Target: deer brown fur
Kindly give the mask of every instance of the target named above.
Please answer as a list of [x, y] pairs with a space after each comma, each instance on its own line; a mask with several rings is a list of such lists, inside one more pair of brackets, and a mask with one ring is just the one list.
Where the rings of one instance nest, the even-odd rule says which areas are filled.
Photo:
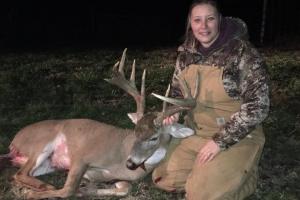
[[[28, 189], [24, 196], [27, 199], [40, 199], [56, 197], [64, 198], [74, 195], [83, 196], [87, 195], [96, 196], [112, 195], [119, 196], [127, 195], [130, 190], [131, 186], [129, 182], [143, 177], [152, 170], [163, 157], [171, 137], [178, 131], [182, 132], [187, 131], [184, 137], [192, 134], [192, 131], [179, 124], [168, 126], [162, 124], [163, 117], [173, 114], [182, 110], [190, 109], [195, 105], [184, 106], [180, 109], [170, 109], [167, 115], [163, 113], [156, 113], [144, 114], [145, 98], [145, 74], [144, 72], [141, 93], [136, 90], [134, 78], [135, 62], [134, 62], [130, 81], [126, 80], [123, 70], [126, 50], [125, 49], [121, 61], [115, 65], [112, 78], [107, 81], [121, 88], [133, 96], [137, 104], [137, 112], [128, 114], [137, 127], [134, 130], [124, 129], [111, 125], [88, 119], [46, 120], [29, 125], [19, 131], [15, 136], [10, 146], [10, 153], [1, 157], [0, 162], [10, 159], [11, 163], [21, 168], [18, 171], [13, 177], [15, 183], [20, 186]], [[37, 176], [49, 173], [59, 169], [69, 171], [64, 186], [58, 190], [53, 186], [38, 179]], [[79, 188], [82, 179], [87, 179], [90, 183], [99, 182], [114, 181], [115, 187], [108, 189], [102, 189], [93, 187]], [[147, 149], [139, 149], [141, 143], [146, 144]]]

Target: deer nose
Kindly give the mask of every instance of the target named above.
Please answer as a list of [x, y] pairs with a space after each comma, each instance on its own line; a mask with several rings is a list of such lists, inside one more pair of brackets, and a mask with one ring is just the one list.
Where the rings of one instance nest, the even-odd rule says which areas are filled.
[[131, 170], [136, 170], [134, 169], [138, 168], [138, 165], [136, 164], [129, 158], [126, 162], [126, 167]]

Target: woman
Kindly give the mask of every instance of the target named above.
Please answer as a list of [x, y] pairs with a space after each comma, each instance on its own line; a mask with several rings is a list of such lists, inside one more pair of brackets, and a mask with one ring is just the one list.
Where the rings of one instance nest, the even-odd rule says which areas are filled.
[[[187, 81], [192, 89], [198, 73], [200, 77], [200, 88], [196, 108], [185, 117], [185, 123], [195, 129], [195, 135], [182, 140], [170, 151], [168, 157], [153, 173], [153, 180], [156, 186], [167, 191], [185, 191], [187, 200], [234, 199], [243, 199], [253, 193], [256, 187], [258, 174], [258, 164], [264, 144], [264, 135], [260, 124], [267, 116], [269, 105], [267, 75], [263, 60], [256, 49], [247, 41], [247, 27], [242, 20], [228, 17], [222, 18], [215, 0], [196, 0], [191, 5], [189, 10], [185, 41], [178, 49], [178, 55], [172, 83], [173, 90], [172, 94], [174, 98], [181, 95], [178, 83], [177, 76]], [[178, 120], [178, 114], [164, 120], [164, 124], [170, 124]]]

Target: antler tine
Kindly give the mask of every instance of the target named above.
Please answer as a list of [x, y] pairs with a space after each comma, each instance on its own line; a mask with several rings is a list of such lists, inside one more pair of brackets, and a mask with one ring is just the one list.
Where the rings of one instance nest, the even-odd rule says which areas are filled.
[[118, 67], [120, 62], [118, 60], [113, 67], [113, 71], [118, 71]]
[[119, 70], [118, 71], [123, 75], [121, 76], [125, 76], [124, 73], [124, 68], [126, 56], [127, 48], [125, 48], [122, 54], [121, 60], [119, 64]]
[[151, 94], [158, 98], [162, 100], [177, 106], [194, 108], [193, 107], [196, 105], [196, 99], [199, 93], [199, 75], [197, 72], [196, 81], [193, 97], [191, 94], [191, 91], [186, 81], [184, 80], [183, 80], [177, 76], [174, 76], [178, 79], [180, 86], [180, 87], [183, 93], [184, 99], [171, 98], [153, 93]]
[[176, 75], [173, 76], [179, 81], [180, 88], [183, 93], [184, 98], [192, 98], [191, 91], [191, 90], [188, 85], [186, 81], [187, 80], [183, 80]]
[[191, 98], [192, 99], [179, 99], [167, 97], [153, 93], [152, 94], [152, 95], [164, 101], [172, 104], [178, 106], [182, 107], [186, 109], [187, 108], [193, 108], [195, 105], [196, 104], [195, 99]]
[[[184, 99], [181, 99], [171, 98], [167, 96], [163, 96], [153, 93], [151, 94], [158, 98], [164, 101], [163, 106], [163, 111], [158, 116], [155, 120], [156, 125], [157, 124], [161, 124], [164, 118], [184, 110], [189, 110], [195, 107], [196, 105], [196, 99], [199, 93], [199, 74], [197, 73], [195, 89], [193, 97], [186, 81], [179, 78], [180, 77], [174, 76], [178, 79], [180, 86], [181, 89], [184, 94]], [[168, 108], [166, 108], [166, 104], [167, 102], [172, 104], [175, 105]], [[168, 93], [169, 91], [169, 87], [167, 91]]]
[[[145, 103], [145, 77], [146, 72], [144, 71], [142, 80], [141, 93], [141, 95], [139, 92], [136, 87], [135, 80], [135, 60], [132, 65], [132, 69], [131, 73], [130, 80], [127, 80], [124, 73], [124, 67], [127, 49], [124, 49], [122, 56], [121, 61], [116, 63], [113, 68], [113, 72], [114, 72], [111, 78], [109, 79], [103, 79], [110, 83], [117, 86], [122, 89], [126, 92], [128, 93], [135, 99], [137, 108], [137, 114], [138, 112], [141, 117], [144, 113]], [[117, 71], [117, 66], [119, 66], [119, 68]]]
[[[166, 111], [167, 106], [167, 102], [165, 101], [163, 101], [163, 108], [162, 112], [165, 113]], [[170, 85], [169, 83], [167, 90], [165, 94], [165, 97], [168, 97], [169, 95], [170, 89]]]
[[144, 69], [142, 77], [141, 93], [141, 111], [139, 112], [144, 113], [145, 105], [145, 83], [146, 73], [146, 69]]
[[135, 69], [136, 65], [135, 62], [135, 58], [132, 65], [132, 69], [130, 79], [131, 82], [135, 83]]

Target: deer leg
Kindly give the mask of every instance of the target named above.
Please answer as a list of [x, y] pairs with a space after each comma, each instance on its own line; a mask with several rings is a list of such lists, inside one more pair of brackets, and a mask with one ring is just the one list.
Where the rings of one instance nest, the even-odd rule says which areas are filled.
[[130, 192], [132, 187], [130, 183], [126, 181], [120, 181], [115, 183], [115, 188], [109, 189], [97, 189], [97, 196], [110, 195], [121, 196], [125, 196]]
[[115, 187], [114, 188], [104, 189], [98, 189], [92, 186], [93, 187], [86, 186], [88, 187], [81, 188], [79, 189], [79, 193], [77, 193], [78, 198], [79, 197], [88, 196], [96, 197], [111, 196], [125, 196], [130, 192], [132, 187], [130, 183], [126, 181], [119, 181], [115, 183]]
[[13, 184], [28, 188], [36, 191], [55, 190], [55, 187], [40, 180], [34, 177], [29, 175], [30, 173], [34, 168], [36, 164], [35, 159], [29, 159], [19, 170], [13, 177], [14, 181], [14, 183]]
[[82, 163], [73, 163], [73, 164], [68, 174], [67, 179], [62, 189], [54, 190], [40, 191], [29, 191], [26, 196], [26, 199], [37, 199], [52, 198], [57, 197], [62, 198], [66, 198], [74, 194], [78, 187], [80, 183], [81, 179], [87, 168], [87, 165], [83, 165]]

